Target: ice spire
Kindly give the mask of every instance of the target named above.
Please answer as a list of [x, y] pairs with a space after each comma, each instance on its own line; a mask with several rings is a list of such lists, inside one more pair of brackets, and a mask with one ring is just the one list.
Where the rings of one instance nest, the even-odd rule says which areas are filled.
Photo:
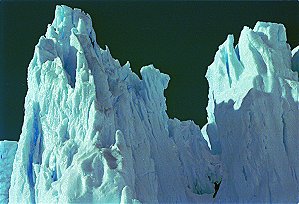
[[[217, 157], [212, 155], [197, 125], [190, 121], [183, 122], [167, 118], [164, 91], [168, 86], [169, 76], [160, 72], [151, 65], [143, 67], [141, 71], [142, 79], [131, 71], [129, 64], [122, 66], [111, 55], [108, 47], [104, 50], [98, 46], [89, 15], [77, 9], [72, 9], [66, 6], [57, 6], [53, 23], [48, 26], [46, 35], [41, 37], [35, 51], [34, 57], [28, 68], [28, 90], [25, 102], [25, 117], [13, 170], [9, 202], [14, 203], [39, 203], [50, 202], [54, 203], [77, 202], [149, 202], [153, 203], [164, 202], [193, 202], [201, 199], [201, 195], [206, 193], [211, 200], [214, 192], [213, 182], [219, 180]], [[169, 179], [170, 174], [176, 179]]]

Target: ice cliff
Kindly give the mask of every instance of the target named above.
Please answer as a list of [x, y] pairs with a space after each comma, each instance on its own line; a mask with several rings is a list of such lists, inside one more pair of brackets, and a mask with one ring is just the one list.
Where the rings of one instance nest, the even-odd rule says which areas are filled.
[[[208, 124], [201, 129], [191, 121], [180, 121], [176, 119], [169, 119], [166, 113], [164, 93], [170, 78], [151, 65], [143, 67], [140, 72], [142, 79], [132, 72], [129, 63], [121, 66], [118, 60], [113, 59], [107, 47], [104, 51], [97, 43], [90, 16], [78, 9], [74, 9], [64, 6], [57, 6], [53, 23], [49, 25], [45, 36], [41, 37], [35, 48], [34, 56], [28, 68], [28, 90], [25, 100], [25, 116], [21, 135], [13, 166], [9, 196], [9, 203], [67, 203], [71, 202], [150, 203], [235, 202], [298, 202], [299, 150], [298, 73], [291, 70], [298, 70], [298, 49], [294, 49], [292, 53], [286, 41], [286, 33], [283, 25], [279, 24], [258, 22], [253, 30], [245, 26], [241, 34], [238, 44], [235, 48], [233, 36], [229, 35], [224, 44], [220, 46], [213, 63], [209, 67], [206, 75], [209, 82]], [[218, 194], [215, 191], [221, 182]]]

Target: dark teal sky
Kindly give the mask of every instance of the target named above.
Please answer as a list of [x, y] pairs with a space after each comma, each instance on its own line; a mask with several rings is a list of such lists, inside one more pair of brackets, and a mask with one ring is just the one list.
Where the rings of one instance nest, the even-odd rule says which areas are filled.
[[206, 111], [208, 88], [207, 82], [204, 76], [208, 65], [212, 63], [215, 53], [228, 34], [234, 34], [236, 42], [242, 28], [246, 25], [253, 28], [257, 20], [283, 23], [287, 29], [288, 41], [293, 48], [299, 44], [299, 3], [295, 2], [164, 2], [88, 2], [84, 1], [46, 2], [40, 3], [31, 1], [23, 3], [17, 2], [1, 2], [0, 3], [0, 52], [1, 56], [0, 67], [0, 139], [18, 140], [21, 130], [24, 112], [23, 108], [24, 100], [27, 89], [26, 74], [29, 63], [33, 56], [34, 48], [40, 36], [45, 34], [47, 26], [54, 19], [55, 4], [63, 4], [73, 7], [80, 8], [91, 15], [98, 42], [102, 48], [107, 44], [113, 56], [123, 64], [128, 60], [131, 64], [133, 71], [138, 72], [143, 65], [153, 64], [163, 72], [169, 74], [171, 78], [169, 87], [166, 91], [168, 111], [169, 117], [176, 117], [182, 120], [193, 119], [201, 128], [206, 122]]

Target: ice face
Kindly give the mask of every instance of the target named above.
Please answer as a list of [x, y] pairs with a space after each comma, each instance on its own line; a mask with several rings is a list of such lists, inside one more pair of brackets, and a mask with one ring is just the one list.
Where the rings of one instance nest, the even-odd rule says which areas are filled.
[[245, 26], [241, 33], [238, 45], [234, 49], [233, 36], [229, 36], [216, 54], [215, 60], [208, 69], [207, 76], [210, 88], [209, 93], [209, 101], [207, 109], [209, 122], [205, 127], [205, 132], [209, 136], [213, 152], [220, 155], [223, 173], [222, 182], [216, 200], [220, 202], [247, 202], [252, 203], [259, 202], [263, 203], [282, 202], [298, 202], [299, 148], [299, 134], [298, 73], [292, 71], [291, 67], [295, 68], [299, 66], [296, 56], [296, 50], [293, 51], [293, 60], [290, 47], [286, 42], [285, 27], [281, 24], [258, 22], [253, 30]]
[[194, 202], [201, 199], [200, 195], [207, 194], [210, 199], [214, 192], [214, 182], [220, 180], [218, 156], [212, 155], [206, 142], [203, 138], [199, 127], [190, 121], [182, 122], [176, 119], [169, 119], [166, 113], [164, 93], [170, 79], [168, 75], [161, 73], [151, 65], [143, 67], [141, 71], [142, 79], [132, 72], [129, 63], [121, 66], [117, 60], [113, 59], [108, 48], [104, 50], [98, 46], [90, 17], [78, 9], [74, 9], [64, 6], [57, 6], [53, 23], [49, 25], [45, 36], [41, 37], [35, 49], [34, 57], [28, 68], [28, 90], [25, 101], [25, 116], [12, 176], [9, 202], [14, 203], [32, 203], [103, 202], [123, 203], [140, 202], [156, 203], [161, 202]]
[[8, 197], [9, 199], [8, 191], [9, 193], [10, 182], [13, 164], [17, 147], [17, 142], [11, 141], [0, 141], [0, 203], [8, 203]]

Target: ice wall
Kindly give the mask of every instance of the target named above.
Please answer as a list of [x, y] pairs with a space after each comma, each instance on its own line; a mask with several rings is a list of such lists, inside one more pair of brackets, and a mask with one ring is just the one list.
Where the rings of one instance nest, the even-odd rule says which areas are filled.
[[17, 149], [17, 142], [11, 141], [0, 141], [0, 203], [4, 203], [2, 204], [8, 203], [10, 182], [11, 178], [12, 169], [16, 151]]
[[151, 65], [143, 67], [141, 71], [142, 79], [132, 72], [129, 63], [121, 66], [117, 60], [113, 59], [108, 48], [104, 50], [98, 46], [90, 17], [78, 9], [74, 9], [64, 6], [57, 6], [53, 23], [48, 26], [46, 35], [41, 37], [35, 49], [34, 56], [28, 68], [28, 90], [25, 100], [25, 117], [13, 170], [9, 201], [11, 203], [36, 203], [101, 202], [124, 203], [193, 202], [204, 199], [211, 199], [214, 192], [214, 182], [220, 181], [218, 155], [212, 155], [206, 141], [203, 138], [199, 127], [190, 121], [182, 122], [176, 119], [169, 119], [166, 113], [166, 106], [163, 91], [167, 88], [169, 76], [161, 73]]
[[229, 35], [226, 41], [220, 46], [213, 63], [209, 66], [206, 76], [209, 82], [208, 123], [204, 129], [209, 138], [214, 154], [220, 155], [222, 167], [222, 182], [216, 200], [220, 202], [228, 202], [271, 203], [275, 202], [284, 203], [294, 203], [299, 201], [299, 126], [298, 93], [298, 72], [294, 72], [290, 69], [296, 70], [299, 65], [296, 55], [296, 50], [293, 51], [293, 60], [290, 47], [286, 42], [286, 33], [283, 24], [258, 22], [253, 29], [246, 27], [242, 30], [238, 44], [235, 48], [233, 36]]

